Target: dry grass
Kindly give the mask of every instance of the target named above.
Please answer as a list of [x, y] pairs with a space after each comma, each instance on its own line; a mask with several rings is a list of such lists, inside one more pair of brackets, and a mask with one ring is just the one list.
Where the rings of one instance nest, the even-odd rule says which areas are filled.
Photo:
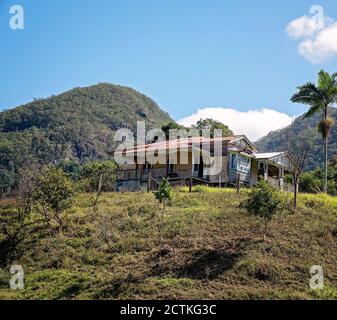
[[[25, 289], [21, 291], [8, 290], [9, 264], [0, 269], [0, 299], [213, 299], [324, 299], [337, 297], [337, 199], [328, 196], [300, 195], [298, 211], [294, 212], [289, 208], [272, 220], [267, 241], [261, 241], [261, 222], [250, 216], [239, 205], [246, 196], [245, 190], [238, 196], [234, 190], [199, 187], [190, 195], [185, 188], [175, 190], [172, 202], [167, 208], [163, 230], [161, 230], [160, 210], [152, 194], [105, 194], [97, 214], [93, 214], [86, 195], [80, 196], [75, 207], [66, 214], [65, 221], [66, 227], [62, 235], [52, 232], [42, 234], [33, 244], [30, 240], [32, 235], [27, 234], [24, 251], [13, 262], [24, 266], [26, 277]], [[312, 265], [320, 265], [324, 268], [326, 289], [318, 292], [309, 289], [309, 270]], [[290, 204], [290, 195], [285, 195]]]

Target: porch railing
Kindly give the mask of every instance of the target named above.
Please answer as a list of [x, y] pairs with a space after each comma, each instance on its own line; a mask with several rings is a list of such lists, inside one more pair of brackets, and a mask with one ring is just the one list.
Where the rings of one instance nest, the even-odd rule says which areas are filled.
[[[268, 177], [268, 183], [275, 188], [280, 189], [280, 183], [279, 179], [271, 178], [273, 177]], [[290, 192], [294, 191], [293, 190], [293, 188], [292, 184], [288, 184], [290, 183], [283, 182], [283, 191]]]
[[117, 170], [116, 178], [120, 181], [136, 180], [140, 180], [143, 181], [148, 179], [151, 172], [151, 177], [155, 179], [157, 179], [165, 176], [166, 174], [166, 168], [157, 168], [155, 169], [143, 169], [135, 170], [137, 169], [123, 170]]

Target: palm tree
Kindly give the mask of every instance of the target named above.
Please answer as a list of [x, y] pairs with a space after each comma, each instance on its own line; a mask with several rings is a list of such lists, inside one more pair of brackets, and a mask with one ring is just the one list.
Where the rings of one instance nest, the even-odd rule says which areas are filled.
[[291, 102], [305, 104], [311, 106], [307, 113], [303, 117], [303, 119], [310, 117], [318, 112], [323, 111], [323, 118], [318, 127], [320, 133], [322, 134], [324, 151], [324, 192], [327, 193], [327, 183], [328, 161], [328, 140], [331, 129], [334, 124], [334, 120], [328, 116], [328, 109], [335, 103], [337, 103], [337, 72], [331, 75], [323, 70], [321, 70], [318, 75], [318, 81], [316, 86], [314, 83], [309, 82], [302, 86], [298, 87], [298, 92], [291, 97]]

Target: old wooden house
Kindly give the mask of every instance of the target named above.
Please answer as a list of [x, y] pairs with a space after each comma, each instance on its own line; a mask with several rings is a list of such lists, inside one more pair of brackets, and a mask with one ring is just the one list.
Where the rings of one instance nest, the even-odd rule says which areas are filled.
[[258, 153], [254, 146], [245, 135], [240, 135], [235, 136], [212, 138], [196, 137], [184, 138], [148, 144], [125, 149], [122, 153], [125, 160], [117, 172], [116, 191], [134, 191], [149, 188], [154, 188], [161, 178], [166, 177], [173, 183], [189, 183], [189, 182], [219, 186], [228, 186], [240, 184], [253, 186], [257, 184], [260, 179], [264, 179], [274, 186], [282, 190], [291, 190], [292, 186], [284, 182], [284, 176], [294, 170], [295, 163], [287, 152], [265, 153]]

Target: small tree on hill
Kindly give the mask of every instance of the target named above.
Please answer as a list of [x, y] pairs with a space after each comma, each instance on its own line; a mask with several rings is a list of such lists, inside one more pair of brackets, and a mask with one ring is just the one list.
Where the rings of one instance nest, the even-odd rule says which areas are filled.
[[268, 224], [274, 215], [282, 211], [282, 200], [279, 192], [264, 181], [261, 181], [250, 193], [248, 198], [244, 204], [245, 207], [249, 214], [261, 217], [264, 221], [264, 225], [263, 238], [265, 241], [266, 237], [268, 228]]
[[91, 193], [94, 193], [93, 200], [93, 206], [94, 212], [96, 212], [100, 197], [103, 192], [108, 190], [112, 190], [114, 183], [116, 179], [115, 174], [116, 174], [117, 164], [113, 161], [107, 160], [109, 161], [100, 161], [90, 162], [86, 164], [83, 168], [81, 175], [82, 180], [84, 183], [85, 189]]
[[158, 201], [162, 206], [162, 212], [161, 231], [161, 238], [162, 236], [162, 229], [163, 227], [165, 210], [167, 202], [168, 201], [172, 199], [172, 188], [168, 180], [164, 177], [160, 183], [158, 191], [154, 193], [155, 196]]
[[42, 211], [47, 222], [55, 219], [59, 225], [61, 231], [63, 227], [63, 221], [61, 215], [63, 211], [71, 207], [75, 193], [75, 186], [71, 179], [59, 168], [50, 167], [43, 170], [41, 175], [37, 177], [33, 194], [33, 198], [38, 204]]

